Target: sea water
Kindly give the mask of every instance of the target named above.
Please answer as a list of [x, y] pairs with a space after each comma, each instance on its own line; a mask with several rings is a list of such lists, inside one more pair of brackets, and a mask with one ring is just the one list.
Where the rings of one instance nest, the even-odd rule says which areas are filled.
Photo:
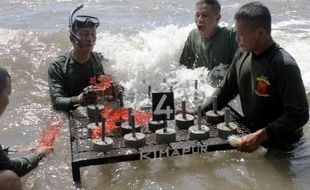
[[[147, 86], [151, 84], [154, 91], [160, 91], [165, 78], [167, 87], [173, 86], [177, 106], [184, 99], [192, 103], [195, 90], [193, 81], [198, 80], [198, 89], [201, 102], [210, 97], [214, 89], [208, 81], [208, 70], [201, 68], [190, 70], [179, 66], [178, 61], [188, 33], [195, 27], [194, 20], [195, 1], [191, 0], [180, 1], [176, 0], [34, 0], [1, 0], [0, 25], [0, 65], [8, 70], [12, 76], [12, 93], [9, 106], [1, 119], [0, 143], [17, 148], [38, 143], [39, 132], [51, 121], [63, 120], [66, 126], [62, 130], [61, 136], [56, 140], [54, 152], [44, 160], [43, 164], [22, 179], [25, 189], [75, 189], [72, 179], [69, 133], [67, 120], [62, 114], [52, 110], [48, 91], [47, 72], [50, 61], [55, 57], [71, 49], [68, 27], [68, 17], [70, 12], [81, 3], [86, 4], [80, 13], [93, 15], [100, 19], [101, 24], [97, 32], [97, 42], [95, 50], [102, 53], [110, 61], [105, 67], [105, 71], [114, 75], [116, 80], [125, 87], [125, 105], [136, 107], [147, 95]], [[232, 189], [308, 189], [310, 174], [310, 126], [308, 122], [305, 126], [305, 136], [294, 153], [294, 157], [279, 155], [246, 154], [234, 151], [223, 151], [170, 158], [132, 162], [127, 162], [82, 168], [81, 175], [84, 189]], [[294, 57], [299, 65], [308, 96], [310, 91], [310, 2], [306, 0], [263, 0], [262, 2], [269, 7], [273, 17], [272, 32], [274, 39]], [[233, 16], [238, 8], [249, 1], [243, 0], [221, 0], [222, 10], [221, 25], [233, 26]]]

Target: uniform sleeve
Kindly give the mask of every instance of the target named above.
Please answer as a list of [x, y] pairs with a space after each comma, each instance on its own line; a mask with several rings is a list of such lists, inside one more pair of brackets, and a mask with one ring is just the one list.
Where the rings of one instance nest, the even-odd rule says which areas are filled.
[[64, 82], [65, 80], [63, 71], [60, 65], [55, 62], [50, 65], [50, 66], [48, 70], [48, 76], [49, 90], [52, 102], [53, 107], [55, 110], [62, 111], [68, 111], [77, 107], [76, 105], [78, 104], [77, 96], [69, 97], [66, 95], [64, 87]]
[[[212, 96], [213, 98], [213, 96], [217, 97], [218, 107], [218, 109], [222, 109], [226, 106], [228, 102], [235, 98], [238, 94], [239, 93], [238, 89], [237, 78], [236, 67], [236, 63], [240, 57], [242, 53], [238, 52], [237, 52], [228, 71], [228, 72], [223, 80], [219, 86], [215, 91]], [[212, 98], [209, 98], [207, 102], [202, 106], [202, 111], [204, 115], [207, 111], [214, 109], [213, 108], [213, 103]]]
[[282, 100], [284, 110], [283, 114], [274, 121], [268, 124], [266, 128], [269, 136], [270, 140], [277, 140], [288, 136], [292, 133], [297, 129], [300, 128], [308, 121], [309, 117], [308, 103], [300, 71], [295, 61], [293, 58], [283, 59], [286, 60], [284, 64], [278, 62], [275, 64], [277, 88]]
[[12, 170], [20, 177], [25, 175], [28, 173], [37, 166], [39, 162], [38, 155], [36, 154], [30, 154], [26, 156], [23, 157], [10, 159], [2, 148], [0, 146], [0, 170], [5, 170], [3, 169]]
[[195, 59], [195, 54], [193, 50], [192, 44], [193, 36], [193, 30], [189, 35], [185, 43], [180, 59], [180, 64], [186, 66], [188, 68], [193, 68], [193, 66]]

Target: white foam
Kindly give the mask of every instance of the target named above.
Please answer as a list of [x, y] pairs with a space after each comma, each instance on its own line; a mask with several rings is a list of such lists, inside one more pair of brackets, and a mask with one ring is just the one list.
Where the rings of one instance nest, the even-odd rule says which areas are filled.
[[309, 24], [310, 26], [310, 21], [302, 20], [290, 20], [288, 21], [284, 21], [273, 25], [273, 30], [272, 34], [276, 42], [277, 42], [287, 51], [294, 57], [301, 71], [305, 87], [308, 93], [310, 90], [310, 64], [309, 66], [310, 58], [310, 31]]
[[14, 39], [18, 36], [18, 31], [14, 30], [7, 29], [1, 28], [0, 29], [0, 45], [7, 45], [8, 42]]
[[310, 21], [308, 20], [303, 20], [289, 19], [291, 20], [287, 20], [276, 23], [273, 24], [272, 28], [275, 29], [285, 28], [289, 28], [293, 25], [296, 25], [298, 29], [299, 28], [303, 26], [307, 26], [307, 27], [310, 25]]
[[[181, 52], [188, 34], [194, 27], [194, 24], [185, 27], [181, 27], [174, 25], [168, 25], [164, 27], [159, 27], [154, 30], [144, 31], [140, 32], [133, 36], [126, 36], [122, 34], [113, 35], [108, 33], [102, 33], [98, 34], [98, 42], [96, 46], [97, 50], [102, 52], [110, 61], [110, 65], [107, 66], [107, 72], [113, 74], [125, 86], [127, 97], [133, 97], [135, 105], [143, 101], [143, 97], [146, 97], [147, 89], [148, 84], [152, 86], [152, 91], [158, 91], [163, 90], [164, 86], [168, 90], [169, 86], [173, 86], [176, 101], [180, 101], [183, 99], [188, 99], [189, 101], [193, 101], [194, 88], [194, 80], [199, 80], [199, 90], [202, 92], [201, 99], [213, 92], [213, 88], [208, 85], [206, 81], [208, 72], [205, 68], [201, 68], [193, 70], [189, 70], [183, 67], [179, 67], [179, 63], [178, 63]], [[165, 84], [162, 83], [163, 79], [166, 79], [167, 83]], [[145, 84], [141, 83], [145, 79]]]
[[[98, 38], [96, 50], [102, 52], [110, 62], [105, 68], [107, 73], [112, 73], [125, 87], [127, 96], [130, 100], [135, 105], [147, 98], [147, 86], [151, 85], [153, 91], [159, 91], [165, 85], [167, 90], [168, 86], [173, 86], [175, 98], [176, 102], [186, 99], [193, 105], [194, 84], [194, 80], [198, 80], [199, 94], [202, 94], [199, 98], [202, 103], [206, 97], [210, 97], [214, 90], [208, 83], [208, 70], [204, 68], [200, 68], [193, 70], [189, 70], [179, 65], [178, 61], [183, 47], [188, 34], [196, 25], [192, 24], [184, 27], [173, 25], [169, 25], [139, 32], [130, 35], [122, 34], [112, 34], [105, 32], [98, 34]], [[292, 24], [296, 24], [292, 20], [274, 25], [273, 35], [275, 40], [290, 53], [291, 53], [298, 63], [300, 68], [307, 91], [310, 90], [310, 57], [310, 45], [309, 31], [306, 29], [293, 31], [286, 28]], [[167, 84], [161, 84], [164, 78], [167, 80]], [[300, 23], [308, 24], [308, 21], [301, 21]], [[145, 84], [141, 81], [145, 80]]]

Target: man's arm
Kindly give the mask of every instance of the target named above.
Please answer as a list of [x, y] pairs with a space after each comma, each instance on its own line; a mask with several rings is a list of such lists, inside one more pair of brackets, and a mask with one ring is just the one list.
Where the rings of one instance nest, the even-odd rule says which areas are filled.
[[279, 62], [274, 63], [275, 68], [276, 72], [276, 79], [278, 91], [281, 97], [283, 104], [284, 111], [282, 115], [274, 121], [268, 124], [266, 128], [269, 138], [273, 140], [280, 139], [293, 133], [296, 129], [300, 128], [308, 121], [309, 117], [308, 103], [300, 71], [295, 61], [292, 57], [284, 57], [284, 64], [278, 63]]
[[79, 104], [78, 97], [79, 96], [67, 97], [66, 98], [66, 93], [64, 88], [64, 80], [65, 82], [64, 74], [61, 67], [57, 64], [56, 63], [52, 63], [49, 68], [48, 72], [48, 76], [49, 90], [52, 102], [53, 107], [55, 110], [62, 111], [67, 111], [71, 109], [74, 109]]
[[[236, 63], [241, 56], [241, 52], [238, 51], [235, 56], [225, 77], [219, 86], [215, 91], [212, 96], [213, 98], [213, 96], [217, 97], [218, 108], [221, 109], [226, 106], [229, 101], [236, 97], [239, 92], [238, 89], [237, 78], [236, 67]], [[207, 111], [214, 109], [213, 108], [213, 101], [210, 97], [206, 103], [202, 105], [202, 111], [204, 115]]]
[[37, 166], [40, 159], [38, 155], [39, 154], [36, 154], [32, 153], [26, 156], [19, 158], [9, 159], [4, 150], [3, 150], [0, 145], [0, 170], [6, 169], [11, 170], [12, 170], [20, 177], [25, 175]]

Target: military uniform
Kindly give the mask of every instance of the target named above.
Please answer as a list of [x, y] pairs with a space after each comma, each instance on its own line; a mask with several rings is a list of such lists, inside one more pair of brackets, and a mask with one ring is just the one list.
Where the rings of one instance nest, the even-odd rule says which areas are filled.
[[49, 86], [49, 90], [53, 105], [54, 109], [59, 110], [67, 111], [76, 108], [78, 103], [77, 96], [82, 92], [85, 87], [89, 86], [90, 78], [96, 75], [103, 75], [104, 73], [103, 67], [102, 63], [106, 61], [101, 54], [94, 52], [91, 53], [91, 57], [85, 64], [81, 64], [73, 60], [72, 51], [58, 57], [51, 62], [48, 72], [49, 81], [48, 79]]
[[217, 66], [221, 63], [225, 65], [230, 65], [234, 55], [238, 47], [238, 45], [235, 40], [236, 35], [234, 31], [225, 27], [218, 27], [216, 33], [210, 38], [202, 37], [199, 33], [198, 29], [193, 29], [190, 33], [185, 43], [180, 59], [180, 64], [185, 66], [189, 68], [195, 68], [204, 66], [210, 70]]
[[2, 148], [0, 144], [0, 170], [11, 170], [13, 171], [20, 177], [25, 175], [37, 166], [40, 160], [37, 154], [32, 153], [26, 156], [18, 158], [14, 158], [10, 159], [7, 155], [7, 152], [3, 149]]
[[[307, 122], [309, 117], [308, 104], [304, 87], [300, 71], [295, 60], [284, 50], [275, 43], [259, 56], [252, 53], [248, 53], [238, 50], [235, 56], [232, 64], [223, 82], [215, 93], [218, 98], [218, 107], [221, 109], [238, 94], [240, 95], [241, 104], [247, 125], [252, 132], [256, 131], [262, 128], [266, 128], [269, 138], [269, 145], [285, 143], [291, 144], [297, 140], [302, 136], [302, 126]], [[211, 100], [202, 106], [204, 112], [213, 109]]]

